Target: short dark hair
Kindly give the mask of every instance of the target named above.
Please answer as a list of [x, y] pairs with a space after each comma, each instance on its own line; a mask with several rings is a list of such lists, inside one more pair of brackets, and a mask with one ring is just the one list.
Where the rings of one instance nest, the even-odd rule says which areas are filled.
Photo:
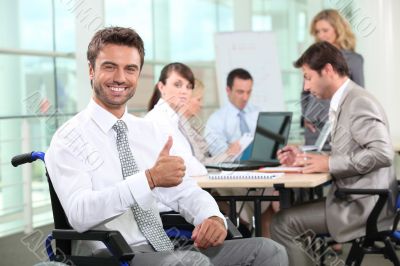
[[[195, 79], [194, 75], [191, 69], [186, 65], [182, 63], [178, 62], [174, 62], [167, 65], [163, 68], [160, 74], [159, 79], [158, 81], [164, 84], [165, 86], [167, 80], [171, 73], [171, 72], [175, 72], [187, 80], [188, 80], [193, 89], [194, 89]], [[152, 95], [148, 104], [148, 111], [152, 110], [158, 101], [161, 97], [161, 94], [156, 84]]]
[[304, 52], [298, 60], [294, 62], [294, 67], [300, 68], [304, 65], [308, 65], [312, 70], [317, 71], [320, 75], [322, 70], [327, 63], [331, 64], [334, 70], [341, 76], [349, 76], [349, 69], [346, 60], [343, 55], [341, 51], [333, 45], [329, 43], [324, 41], [325, 42], [319, 42], [312, 45]]
[[95, 65], [95, 61], [100, 51], [105, 45], [110, 44], [122, 45], [137, 48], [139, 53], [141, 62], [140, 69], [142, 69], [145, 53], [143, 41], [136, 31], [133, 30], [133, 29], [121, 27], [107, 27], [96, 32], [88, 46], [87, 55], [87, 59], [93, 67]]
[[237, 78], [245, 80], [253, 80], [253, 79], [250, 73], [246, 70], [242, 68], [235, 68], [237, 69], [233, 69], [228, 75], [227, 80], [227, 87], [232, 88], [234, 79]]

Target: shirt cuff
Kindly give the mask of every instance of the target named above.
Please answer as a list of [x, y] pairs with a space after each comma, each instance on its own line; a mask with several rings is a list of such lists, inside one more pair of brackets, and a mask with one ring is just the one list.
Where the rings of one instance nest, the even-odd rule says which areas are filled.
[[126, 177], [126, 180], [130, 191], [132, 196], [138, 204], [143, 210], [147, 210], [151, 208], [154, 203], [155, 205], [155, 200], [153, 196], [152, 192], [149, 186], [147, 178], [144, 171], [142, 171], [133, 175]]
[[210, 218], [214, 216], [214, 217], [218, 217], [222, 219], [224, 223], [226, 229], [228, 229], [227, 223], [226, 219], [222, 213], [218, 212], [218, 213], [213, 212], [209, 212], [207, 211], [203, 213], [199, 213], [195, 218], [194, 225], [200, 224], [201, 223], [206, 219]]

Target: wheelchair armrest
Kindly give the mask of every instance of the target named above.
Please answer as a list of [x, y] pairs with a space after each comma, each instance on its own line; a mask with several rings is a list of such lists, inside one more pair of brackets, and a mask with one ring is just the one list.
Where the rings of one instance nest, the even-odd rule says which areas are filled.
[[172, 228], [175, 227], [180, 229], [192, 231], [194, 228], [194, 226], [186, 221], [179, 213], [172, 211], [170, 212], [161, 212], [160, 215], [164, 229]]
[[335, 192], [335, 196], [342, 199], [351, 194], [356, 195], [354, 194], [361, 195], [379, 195], [378, 200], [372, 210], [367, 219], [366, 231], [366, 235], [372, 236], [378, 233], [377, 222], [380, 214], [384, 206], [387, 201], [390, 194], [390, 190], [386, 189], [358, 189], [342, 188], [338, 188]]
[[[179, 213], [172, 211], [170, 212], [161, 212], [160, 214], [162, 221], [164, 229], [176, 227], [176, 228], [188, 230], [192, 231], [194, 228], [194, 226], [186, 221]], [[225, 217], [227, 222], [228, 228], [227, 227], [228, 235], [228, 239], [232, 239], [241, 238], [243, 237], [239, 230], [236, 227], [228, 217]]]
[[243, 238], [243, 236], [237, 228], [229, 218], [230, 217], [225, 217], [226, 219], [227, 224], [228, 228], [228, 239], [236, 239]]
[[53, 229], [52, 234], [54, 239], [67, 240], [85, 240], [100, 241], [104, 243], [112, 254], [119, 260], [129, 261], [133, 259], [134, 255], [130, 247], [119, 231], [108, 231], [92, 230], [80, 233], [74, 230], [58, 229]]

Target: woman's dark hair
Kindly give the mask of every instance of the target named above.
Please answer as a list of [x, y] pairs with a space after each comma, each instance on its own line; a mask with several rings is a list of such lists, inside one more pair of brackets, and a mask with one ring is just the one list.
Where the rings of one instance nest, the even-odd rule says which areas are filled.
[[148, 111], [152, 110], [158, 101], [161, 97], [161, 94], [157, 86], [158, 82], [160, 82], [166, 85], [166, 81], [172, 72], [175, 72], [187, 80], [188, 80], [193, 90], [195, 81], [194, 75], [191, 69], [186, 65], [182, 63], [176, 62], [165, 65], [160, 74], [159, 80], [158, 81], [154, 88], [154, 90], [149, 102], [148, 107]]
[[154, 89], [153, 88], [153, 93], [149, 101], [147, 110], [150, 111], [152, 110], [157, 103], [161, 97], [161, 94], [158, 88], [157, 87], [156, 85]]
[[327, 63], [331, 64], [334, 70], [341, 76], [349, 76], [349, 69], [346, 61], [340, 50], [333, 45], [327, 42], [319, 42], [310, 46], [301, 56], [298, 60], [294, 62], [294, 67], [300, 68], [304, 65], [308, 65], [312, 70], [317, 71], [320, 75], [322, 70]]

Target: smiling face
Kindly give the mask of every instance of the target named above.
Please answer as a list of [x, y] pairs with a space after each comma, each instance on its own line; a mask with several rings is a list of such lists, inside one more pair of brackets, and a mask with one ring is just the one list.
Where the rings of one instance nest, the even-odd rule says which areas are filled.
[[136, 48], [122, 45], [108, 44], [101, 49], [95, 61], [95, 66], [89, 64], [90, 78], [93, 83], [93, 87], [94, 93], [93, 98], [95, 102], [119, 118], [123, 115], [127, 101], [134, 96], [140, 72], [140, 63], [141, 61], [139, 53]]
[[158, 82], [158, 87], [161, 93], [161, 97], [175, 110], [177, 110], [187, 105], [192, 95], [193, 86], [188, 80], [184, 78], [175, 71], [172, 70], [166, 80], [165, 84], [161, 82]]
[[330, 43], [331, 44], [336, 45], [337, 38], [337, 34], [333, 26], [327, 21], [322, 19], [322, 20], [317, 21], [315, 24], [315, 37], [316, 37], [318, 41], [326, 41]]

